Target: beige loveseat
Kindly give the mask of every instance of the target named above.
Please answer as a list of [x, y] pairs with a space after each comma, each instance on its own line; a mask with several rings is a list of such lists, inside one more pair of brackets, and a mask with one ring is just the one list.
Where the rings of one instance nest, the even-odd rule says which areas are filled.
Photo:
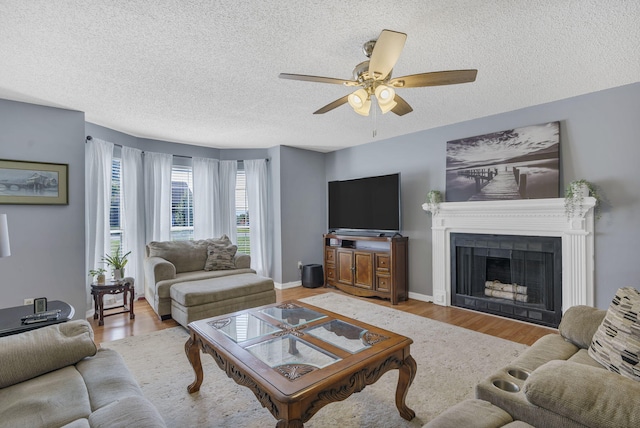
[[[274, 286], [272, 279], [259, 276], [250, 268], [251, 260], [249, 255], [235, 252], [224, 254], [225, 247], [234, 247], [226, 236], [216, 239], [210, 239], [194, 241], [172, 241], [150, 242], [146, 247], [146, 257], [144, 262], [145, 276], [145, 298], [160, 318], [164, 320], [172, 317], [184, 326], [194, 320], [276, 302]], [[218, 255], [218, 250], [222, 251], [222, 255]], [[229, 255], [225, 265], [224, 260]]]
[[431, 428], [454, 428], [468, 423], [475, 427], [577, 427], [640, 427], [640, 382], [610, 371], [590, 356], [589, 351], [594, 335], [599, 330], [607, 311], [585, 306], [577, 306], [566, 310], [559, 327], [559, 334], [550, 334], [542, 337], [513, 362], [486, 378], [476, 386], [476, 400], [467, 400], [449, 409], [425, 426]]
[[46, 427], [87, 428], [110, 427], [165, 427], [165, 423], [156, 409], [143, 395], [138, 385], [129, 372], [121, 356], [111, 349], [97, 349], [93, 339], [93, 332], [88, 322], [80, 320], [45, 327], [19, 334], [0, 338], [0, 427], [27, 427], [31, 428]]

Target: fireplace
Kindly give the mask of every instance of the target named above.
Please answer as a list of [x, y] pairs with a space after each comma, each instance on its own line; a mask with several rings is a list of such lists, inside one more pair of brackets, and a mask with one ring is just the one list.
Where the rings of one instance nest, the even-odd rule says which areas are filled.
[[[554, 311], [564, 311], [575, 305], [594, 306], [594, 213], [595, 199], [587, 196], [580, 210], [568, 218], [564, 209], [564, 199], [560, 198], [498, 201], [444, 202], [435, 208], [424, 204], [423, 209], [428, 212], [433, 208], [431, 226], [432, 248], [432, 272], [433, 302], [438, 305], [451, 306], [453, 297], [453, 281], [451, 234], [469, 234], [560, 238], [561, 262], [554, 262], [554, 278], [557, 273], [555, 269], [561, 269], [560, 291], [554, 289], [552, 296]], [[489, 260], [490, 269], [500, 268], [504, 261]], [[513, 312], [518, 311], [521, 305], [513, 304]], [[528, 316], [527, 321], [538, 316], [535, 313], [533, 317]], [[501, 277], [500, 283], [509, 279]], [[518, 283], [519, 279], [509, 281]], [[491, 257], [498, 260], [503, 257]], [[560, 297], [556, 297], [559, 291]]]
[[562, 243], [559, 237], [524, 236], [451, 233], [451, 305], [521, 320], [552, 327], [557, 327], [561, 319], [562, 279]]

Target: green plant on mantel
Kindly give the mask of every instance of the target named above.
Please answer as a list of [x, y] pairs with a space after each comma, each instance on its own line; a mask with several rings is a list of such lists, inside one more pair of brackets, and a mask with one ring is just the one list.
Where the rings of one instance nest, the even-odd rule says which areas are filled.
[[432, 190], [428, 192], [426, 202], [432, 215], [437, 213], [439, 209], [439, 206], [442, 201], [442, 193], [437, 190]]
[[[600, 219], [601, 215], [600, 207], [601, 199], [596, 186], [584, 179], [581, 179], [570, 182], [565, 191], [565, 197], [564, 201], [565, 205], [565, 213], [569, 219], [573, 217], [575, 213], [581, 214], [583, 211], [583, 205], [585, 196], [590, 196], [596, 199], [595, 210], [595, 218]], [[588, 192], [583, 191], [586, 188]]]

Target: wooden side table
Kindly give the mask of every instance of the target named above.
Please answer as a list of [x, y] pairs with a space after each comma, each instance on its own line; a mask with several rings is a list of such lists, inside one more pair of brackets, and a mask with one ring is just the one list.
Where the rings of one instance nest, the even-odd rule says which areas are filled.
[[[104, 325], [104, 317], [118, 314], [129, 313], [129, 319], [135, 319], [134, 308], [134, 304], [135, 292], [132, 278], [126, 278], [122, 280], [111, 280], [103, 284], [91, 283], [91, 291], [94, 301], [94, 319], [99, 319], [99, 326]], [[110, 312], [105, 315], [104, 300], [104, 295], [111, 294], [118, 294], [123, 292], [123, 304], [119, 306], [108, 308], [107, 311], [122, 308], [123, 310], [116, 312]]]

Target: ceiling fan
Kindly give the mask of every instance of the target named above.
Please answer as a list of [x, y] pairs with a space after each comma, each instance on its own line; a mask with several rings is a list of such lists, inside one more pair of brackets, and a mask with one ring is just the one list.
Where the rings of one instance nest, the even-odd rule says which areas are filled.
[[405, 100], [395, 93], [395, 88], [409, 88], [457, 84], [475, 81], [477, 70], [473, 69], [432, 72], [409, 75], [395, 78], [391, 78], [391, 72], [401, 53], [405, 43], [407, 34], [389, 30], [383, 30], [377, 40], [371, 40], [363, 44], [363, 51], [369, 59], [357, 65], [353, 71], [353, 80], [348, 80], [326, 77], [295, 74], [281, 73], [279, 78], [305, 81], [345, 85], [351, 87], [361, 87], [354, 92], [336, 100], [317, 110], [313, 114], [323, 114], [349, 102], [357, 114], [368, 116], [371, 105], [371, 98], [374, 96], [383, 114], [391, 111], [400, 116], [410, 113], [413, 109]]

